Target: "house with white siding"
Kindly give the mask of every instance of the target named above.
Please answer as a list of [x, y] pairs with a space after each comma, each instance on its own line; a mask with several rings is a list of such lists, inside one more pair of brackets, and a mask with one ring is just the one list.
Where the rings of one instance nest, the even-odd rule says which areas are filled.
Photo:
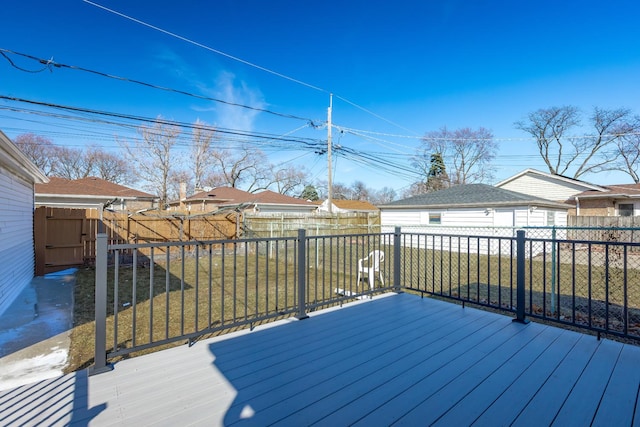
[[0, 131], [0, 260], [0, 314], [3, 313], [24, 287], [30, 283], [34, 276], [35, 253], [34, 248], [33, 222], [35, 205], [34, 200], [34, 187], [36, 183], [46, 183], [48, 179], [10, 140], [5, 134]]
[[[530, 227], [548, 227], [547, 229], [531, 231], [536, 233], [535, 237], [550, 237], [554, 226], [566, 226], [569, 205], [484, 184], [465, 184], [434, 192], [419, 195], [380, 206], [382, 231], [389, 232], [399, 225], [403, 230], [436, 235], [505, 237], [514, 237], [517, 228]], [[452, 251], [467, 245], [464, 241], [454, 240], [452, 244], [445, 238], [433, 240], [419, 236], [409, 242], [411, 246], [431, 247], [453, 244]], [[468, 243], [472, 245], [478, 244], [492, 253], [508, 250], [510, 242], [506, 240], [500, 243], [494, 239], [489, 245], [488, 240]]]
[[572, 206], [567, 213], [571, 216], [640, 216], [640, 184], [597, 185], [559, 175], [555, 175], [531, 169], [527, 169], [497, 184], [497, 187], [555, 201], [564, 202]]
[[[356, 200], [346, 200], [332, 199], [331, 212], [336, 213], [341, 213], [356, 212], [373, 214], [377, 214], [379, 211], [377, 207], [366, 201]], [[320, 212], [329, 212], [329, 201], [327, 198], [317, 209]]]
[[388, 230], [396, 226], [407, 227], [415, 227], [430, 232], [465, 234], [485, 233], [488, 229], [495, 235], [496, 230], [505, 229], [505, 235], [512, 235], [514, 227], [549, 226], [565, 226], [567, 222], [567, 211], [570, 205], [484, 184], [465, 184], [434, 192], [419, 195], [380, 206], [382, 228]]
[[[527, 169], [496, 184], [495, 187], [513, 191], [558, 202], [563, 202], [575, 206], [575, 196], [580, 193], [588, 191], [599, 192], [606, 191], [605, 187], [560, 175], [556, 175], [539, 171], [534, 169]], [[573, 211], [569, 214], [575, 214]]]

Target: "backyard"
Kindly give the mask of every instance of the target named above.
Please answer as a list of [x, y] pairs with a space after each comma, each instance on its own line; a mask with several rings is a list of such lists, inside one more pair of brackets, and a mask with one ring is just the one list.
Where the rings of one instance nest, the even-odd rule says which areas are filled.
[[[458, 244], [450, 246], [450, 239], [442, 239], [436, 244], [417, 244], [406, 236], [400, 248], [400, 259], [394, 260], [393, 234], [307, 237], [302, 263], [296, 238], [212, 242], [198, 245], [148, 245], [131, 252], [123, 248], [112, 251], [107, 280], [107, 352], [111, 360], [149, 352], [209, 336], [299, 314], [299, 282], [302, 274], [305, 285], [304, 302], [307, 311], [338, 305], [357, 297], [372, 295], [367, 280], [358, 281], [358, 262], [374, 250], [381, 250], [386, 256], [380, 267], [384, 282], [377, 280], [374, 292], [395, 291], [394, 278], [399, 277], [402, 291], [435, 296], [511, 312], [516, 310], [517, 270], [514, 239], [504, 239], [492, 250]], [[624, 247], [595, 244], [586, 251], [566, 244], [532, 246], [535, 242], [529, 242], [525, 264], [525, 313], [529, 316], [636, 339], [640, 337], [640, 266]], [[95, 333], [95, 269], [87, 268], [78, 272], [75, 299], [75, 319], [68, 371], [73, 371], [93, 364]]]

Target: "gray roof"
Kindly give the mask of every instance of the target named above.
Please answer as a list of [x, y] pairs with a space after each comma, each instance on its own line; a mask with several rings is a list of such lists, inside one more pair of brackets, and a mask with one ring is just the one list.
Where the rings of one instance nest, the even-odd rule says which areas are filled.
[[382, 209], [413, 208], [427, 207], [432, 208], [475, 207], [527, 206], [528, 205], [534, 205], [542, 207], [563, 208], [568, 208], [568, 205], [484, 184], [466, 184], [455, 186], [447, 189], [423, 194], [392, 202], [379, 207]]

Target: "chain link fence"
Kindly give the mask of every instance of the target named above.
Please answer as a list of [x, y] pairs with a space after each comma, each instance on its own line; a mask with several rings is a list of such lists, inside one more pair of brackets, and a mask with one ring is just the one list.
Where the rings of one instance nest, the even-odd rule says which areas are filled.
[[529, 316], [626, 337], [640, 337], [640, 245], [637, 238], [640, 234], [640, 229], [619, 227], [412, 227], [403, 226], [403, 265], [408, 266], [404, 286], [432, 294], [510, 311], [515, 309], [516, 258], [518, 254], [515, 243], [517, 230], [525, 230], [524, 256], [525, 262], [524, 273], [526, 290], [525, 311]]

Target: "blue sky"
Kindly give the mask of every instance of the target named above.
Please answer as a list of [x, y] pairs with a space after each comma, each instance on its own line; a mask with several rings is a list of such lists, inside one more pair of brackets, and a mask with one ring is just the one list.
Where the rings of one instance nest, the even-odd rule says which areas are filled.
[[[341, 127], [372, 132], [369, 139], [333, 130], [335, 144], [392, 161], [398, 167], [387, 170], [374, 162], [358, 163], [336, 154], [333, 180], [348, 185], [357, 179], [376, 189], [386, 186], [402, 191], [412, 180], [400, 171], [419, 144], [420, 135], [441, 128], [482, 127], [491, 129], [500, 147], [495, 163], [495, 183], [528, 167], [546, 170], [533, 141], [512, 125], [534, 109], [573, 104], [587, 114], [594, 106], [606, 108], [628, 107], [640, 115], [640, 4], [635, 0], [590, 1], [398, 1], [394, 2], [350, 1], [149, 1], [95, 0], [100, 5], [195, 42], [189, 42], [131, 20], [81, 0], [14, 0], [3, 5], [3, 24], [0, 28], [0, 48], [174, 89], [313, 120], [316, 125], [325, 122], [330, 93], [334, 93], [332, 122]], [[37, 73], [22, 72], [0, 56], [0, 95], [139, 116], [164, 118], [190, 123], [198, 119], [223, 128], [321, 140], [326, 138], [326, 129], [307, 126], [307, 122], [225, 105], [68, 69], [54, 68]], [[126, 137], [131, 130], [110, 125], [50, 118], [21, 111], [37, 107], [0, 99], [0, 128], [11, 137], [28, 132], [44, 134], [56, 143], [77, 146], [94, 143], [116, 148], [115, 136]], [[263, 147], [273, 163], [303, 165], [314, 179], [326, 179], [327, 158], [292, 142], [289, 149]], [[582, 177], [601, 184], [632, 182], [623, 174], [599, 174]], [[35, 71], [44, 67], [36, 62], [7, 54], [18, 67]], [[291, 78], [287, 79], [225, 56], [220, 52]]]

